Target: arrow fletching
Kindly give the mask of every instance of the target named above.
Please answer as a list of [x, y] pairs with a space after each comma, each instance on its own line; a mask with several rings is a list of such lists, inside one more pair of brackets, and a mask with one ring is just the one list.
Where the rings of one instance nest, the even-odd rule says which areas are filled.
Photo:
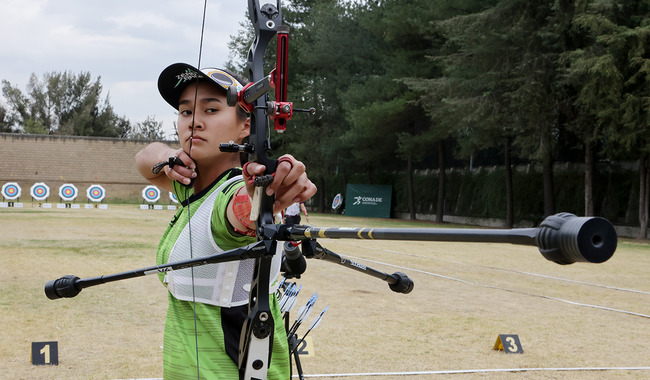
[[308, 331], [305, 335], [306, 336], [308, 332], [315, 328], [319, 326], [322, 320], [323, 314], [327, 311], [328, 307], [325, 307], [321, 313], [319, 315], [310, 325]]
[[295, 333], [301, 324], [309, 315], [314, 305], [318, 298], [318, 293], [313, 294], [304, 306], [301, 306], [298, 312], [298, 316], [289, 330], [288, 335], [290, 336]]
[[[327, 311], [328, 307], [327, 305], [320, 314], [318, 317], [313, 320], [304, 336], [297, 342], [296, 347], [296, 348], [300, 346], [301, 342], [302, 343], [309, 333], [311, 331], [320, 325], [322, 318], [324, 314]], [[291, 352], [292, 355], [295, 350], [295, 349]]]

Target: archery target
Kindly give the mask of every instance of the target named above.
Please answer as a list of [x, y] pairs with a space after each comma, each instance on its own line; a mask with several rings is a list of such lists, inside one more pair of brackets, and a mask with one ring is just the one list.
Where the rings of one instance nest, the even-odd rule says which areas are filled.
[[173, 192], [169, 192], [169, 196], [172, 202], [178, 204], [179, 202], [176, 196]]
[[160, 191], [156, 186], [150, 185], [145, 187], [142, 191], [142, 196], [145, 201], [152, 203], [157, 202], [160, 197]]
[[12, 200], [19, 198], [21, 194], [21, 187], [15, 182], [8, 182], [10, 183], [5, 183], [2, 187], [2, 196], [7, 199]]
[[332, 209], [336, 210], [337, 209], [341, 206], [342, 202], [342, 197], [340, 193], [336, 195], [332, 203]]
[[33, 198], [38, 201], [43, 201], [47, 199], [49, 197], [50, 193], [50, 189], [45, 183], [39, 182], [40, 183], [35, 183], [30, 189], [30, 193]]
[[59, 195], [62, 200], [67, 201], [72, 201], [77, 197], [78, 193], [78, 189], [72, 184], [63, 184], [59, 189]]
[[100, 202], [104, 199], [105, 195], [105, 190], [101, 185], [95, 184], [89, 186], [86, 191], [87, 197], [90, 201], [95, 202]]

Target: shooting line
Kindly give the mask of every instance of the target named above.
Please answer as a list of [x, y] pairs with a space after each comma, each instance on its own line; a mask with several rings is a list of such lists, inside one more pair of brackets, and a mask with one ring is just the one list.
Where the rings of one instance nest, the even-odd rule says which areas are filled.
[[[578, 284], [587, 286], [598, 287], [613, 290], [649, 295], [650, 295], [650, 292], [642, 291], [641, 290], [616, 287], [593, 283], [568, 279], [528, 272], [498, 267], [481, 265], [468, 263], [463, 263], [456, 261], [446, 259], [442, 259], [434, 257], [430, 257], [404, 252], [392, 250], [382, 249], [383, 251], [400, 255], [422, 258], [461, 265], [469, 265], [489, 269], [520, 274], [565, 282]], [[358, 248], [362, 248], [361, 246], [349, 244]], [[444, 276], [435, 274], [433, 275], [444, 277]], [[384, 264], [388, 266], [393, 264]]]
[[[414, 268], [410, 268], [378, 261], [370, 259], [351, 256], [347, 256], [356, 260], [369, 262], [407, 271], [408, 272], [416, 272], [444, 279], [480, 287], [510, 292], [533, 297], [537, 297], [556, 301], [578, 306], [586, 307], [621, 313], [646, 318], [650, 318], [650, 315], [623, 310], [602, 306], [582, 303], [545, 295], [541, 294], [537, 294], [519, 291], [518, 290], [501, 287], [474, 282], [430, 272]], [[646, 292], [612, 287], [608, 287], [600, 285], [583, 283], [582, 284], [602, 287], [613, 290], [618, 290], [650, 295], [650, 293]]]
[[316, 374], [312, 375], [305, 375], [304, 378], [339, 378], [344, 377], [399, 376], [445, 375], [464, 374], [499, 373], [511, 373], [534, 372], [563, 372], [574, 371], [589, 372], [626, 371], [650, 370], [650, 367], [585, 367], [583, 368], [513, 368], [491, 369], [458, 370], [436, 371], [420, 371], [398, 372], [379, 372], [357, 373]]
[[[537, 372], [573, 372], [577, 371], [584, 372], [632, 371], [641, 371], [650, 370], [650, 367], [576, 367], [574, 368], [506, 368], [484, 369], [454, 370], [428, 371], [381, 372], [350, 373], [314, 374], [305, 374], [303, 378], [332, 378], [355, 377], [374, 377], [397, 376], [413, 376], [436, 375], [478, 374], [493, 373], [514, 373]], [[161, 378], [139, 378], [137, 379], [120, 379], [123, 380], [164, 380]], [[298, 375], [293, 375], [292, 378], [298, 378]]]

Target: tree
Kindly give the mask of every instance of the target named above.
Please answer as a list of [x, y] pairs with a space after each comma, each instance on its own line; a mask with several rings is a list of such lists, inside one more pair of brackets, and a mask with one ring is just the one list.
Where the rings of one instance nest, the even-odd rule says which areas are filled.
[[[512, 127], [506, 120], [507, 108], [504, 96], [513, 55], [511, 43], [506, 39], [502, 24], [508, 24], [501, 13], [495, 2], [473, 1], [463, 1], [452, 5], [441, 2], [430, 3], [431, 22], [423, 31], [432, 41], [436, 48], [430, 58], [430, 66], [440, 67], [432, 76], [407, 80], [408, 85], [421, 93], [419, 102], [430, 118], [430, 129], [422, 136], [438, 147], [440, 179], [437, 215], [437, 220], [442, 221], [445, 183], [444, 140], [452, 136], [459, 144], [459, 155], [465, 157], [472, 156], [476, 150], [488, 148], [502, 140], [509, 141]], [[513, 195], [508, 192], [508, 200]]]
[[24, 95], [20, 89], [3, 79], [2, 91], [10, 107], [9, 123], [15, 129], [26, 133], [114, 137], [119, 136], [121, 126], [127, 121], [115, 114], [107, 96], [101, 100], [102, 85], [99, 78], [93, 80], [89, 73], [83, 72], [79, 74], [54, 72], [44, 74], [41, 80], [33, 73], [30, 78]]
[[165, 140], [164, 132], [162, 127], [163, 125], [162, 121], [156, 121], [154, 116], [148, 116], [145, 121], [136, 123], [135, 127], [131, 131], [127, 133], [125, 137], [133, 139], [158, 140]]
[[347, 177], [359, 169], [354, 156], [356, 147], [352, 147], [342, 142], [342, 136], [351, 128], [344, 109], [344, 95], [349, 87], [357, 83], [354, 76], [366, 65], [360, 65], [364, 59], [362, 53], [356, 51], [363, 39], [362, 32], [355, 17], [356, 11], [353, 6], [330, 0], [294, 3], [285, 14], [286, 20], [291, 26], [291, 35], [289, 61], [289, 96], [293, 99], [295, 108], [316, 108], [316, 114], [309, 116], [297, 114], [290, 123], [286, 133], [279, 135], [277, 151], [290, 152], [303, 161], [310, 169], [310, 176], [316, 180], [319, 191], [319, 207], [322, 212], [330, 199], [324, 199], [330, 185], [324, 179], [334, 173], [341, 173], [347, 183]]
[[[284, 22], [290, 24], [289, 95], [296, 108], [316, 107], [316, 116], [295, 115], [286, 133], [272, 140], [276, 152], [291, 152], [310, 166], [310, 175], [318, 181], [321, 211], [324, 207], [325, 181], [334, 172], [343, 174], [345, 184], [352, 175], [363, 180], [383, 180], [387, 172], [405, 169], [411, 218], [417, 209], [413, 184], [414, 170], [427, 163], [440, 171], [436, 216], [440, 221], [445, 211], [445, 167], [452, 156], [465, 158], [490, 155], [491, 163], [497, 159], [505, 165], [503, 202], [507, 227], [513, 226], [515, 217], [538, 218], [555, 212], [554, 161], [585, 158], [585, 214], [594, 214], [594, 174], [598, 158], [641, 158], [650, 153], [648, 118], [648, 66], [648, 1], [608, 0], [546, 0], [534, 2], [522, 0], [460, 0], [456, 1], [404, 0], [377, 0], [346, 2], [338, 0], [292, 0], [284, 10]], [[519, 161], [540, 163], [543, 168], [543, 204], [534, 215], [516, 215], [515, 200], [528, 203], [531, 193], [516, 199], [512, 166]], [[233, 38], [230, 47], [239, 54], [229, 65], [236, 68], [245, 60], [252, 34], [246, 29]], [[641, 183], [650, 183], [650, 171], [647, 179], [640, 177]]]
[[[441, 47], [437, 34], [431, 35], [428, 27], [431, 21], [439, 16], [430, 1], [420, 0], [413, 1], [390, 0], [379, 2], [369, 2], [367, 7], [361, 7], [357, 17], [366, 37], [361, 48], [355, 50], [369, 62], [368, 67], [355, 75], [361, 80], [349, 88], [344, 97], [344, 104], [351, 127], [344, 137], [354, 136], [356, 161], [380, 164], [383, 170], [406, 168], [407, 197], [410, 219], [416, 219], [416, 201], [414, 197], [414, 177], [415, 165], [426, 157], [434, 156], [430, 147], [435, 143], [427, 133], [431, 122], [417, 101], [418, 93], [407, 85], [408, 78], [439, 75], [439, 67], [425, 58]], [[441, 223], [444, 207], [444, 160], [439, 159], [438, 216]], [[390, 165], [395, 155], [402, 160]]]
[[[570, 130], [580, 138], [584, 146], [585, 156], [585, 215], [589, 216], [594, 215], [593, 194], [593, 185], [595, 146], [602, 143], [607, 136], [604, 131], [609, 127], [618, 124], [618, 109], [623, 88], [623, 77], [616, 61], [621, 53], [613, 54], [613, 49], [620, 50], [620, 39], [616, 47], [611, 45], [612, 40], [608, 43], [597, 42], [597, 35], [604, 33], [608, 34], [617, 33], [615, 25], [601, 12], [605, 9], [596, 10], [586, 2], [576, 9], [572, 21], [571, 36], [573, 48], [562, 54], [564, 83], [575, 93], [572, 100], [573, 116], [569, 124]], [[607, 8], [604, 1], [599, 4]]]
[[6, 109], [1, 103], [0, 106], [0, 133], [4, 133], [13, 132], [13, 130], [10, 125], [7, 119], [7, 114], [8, 114]]
[[502, 152], [506, 169], [506, 220], [509, 227], [514, 222], [511, 159], [515, 155], [542, 163], [544, 182], [544, 216], [555, 212], [553, 164], [558, 148], [558, 137], [563, 129], [561, 105], [566, 102], [566, 96], [557, 85], [557, 58], [565, 48], [565, 34], [570, 18], [566, 13], [569, 1], [563, 0], [532, 2], [521, 0], [502, 0], [498, 1], [467, 1], [456, 3], [447, 11], [446, 15], [433, 23], [445, 41], [444, 47], [432, 59], [442, 67], [442, 75], [410, 84], [424, 91], [421, 101], [429, 114], [439, 120], [438, 125], [445, 125], [460, 145], [460, 155], [472, 156], [478, 151], [498, 147]]
[[586, 148], [586, 213], [593, 213], [593, 193], [587, 190], [593, 169], [593, 146], [601, 145], [614, 157], [627, 158], [634, 157], [639, 159], [639, 208], [640, 238], [647, 238], [650, 173], [648, 159], [650, 152], [650, 124], [647, 119], [650, 114], [650, 15], [650, 5], [647, 1], [635, 2], [620, 0], [582, 2], [576, 9], [572, 24], [572, 36], [575, 46], [563, 55], [566, 66], [564, 73], [565, 82], [576, 92], [573, 104], [577, 112], [572, 128], [575, 133], [582, 137]]

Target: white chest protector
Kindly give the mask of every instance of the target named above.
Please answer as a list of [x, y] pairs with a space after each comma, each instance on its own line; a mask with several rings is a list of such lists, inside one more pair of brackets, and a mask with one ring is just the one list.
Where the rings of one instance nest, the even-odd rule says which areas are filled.
[[[200, 266], [172, 271], [166, 274], [165, 279], [169, 292], [176, 298], [180, 300], [198, 302], [223, 307], [231, 307], [243, 305], [249, 303], [249, 295], [255, 262], [254, 258], [242, 260]], [[216, 198], [224, 188], [233, 182], [242, 179], [241, 175], [228, 180], [211, 193], [193, 214], [190, 222], [186, 224], [170, 252], [168, 263], [191, 259], [190, 254], [195, 258], [217, 254], [224, 251], [215, 242], [212, 234], [211, 225], [212, 215]], [[277, 250], [272, 260], [270, 279], [270, 294], [277, 290], [272, 286], [278, 277], [280, 270], [282, 250], [282, 244], [278, 244]], [[192, 240], [190, 245], [190, 235]]]

